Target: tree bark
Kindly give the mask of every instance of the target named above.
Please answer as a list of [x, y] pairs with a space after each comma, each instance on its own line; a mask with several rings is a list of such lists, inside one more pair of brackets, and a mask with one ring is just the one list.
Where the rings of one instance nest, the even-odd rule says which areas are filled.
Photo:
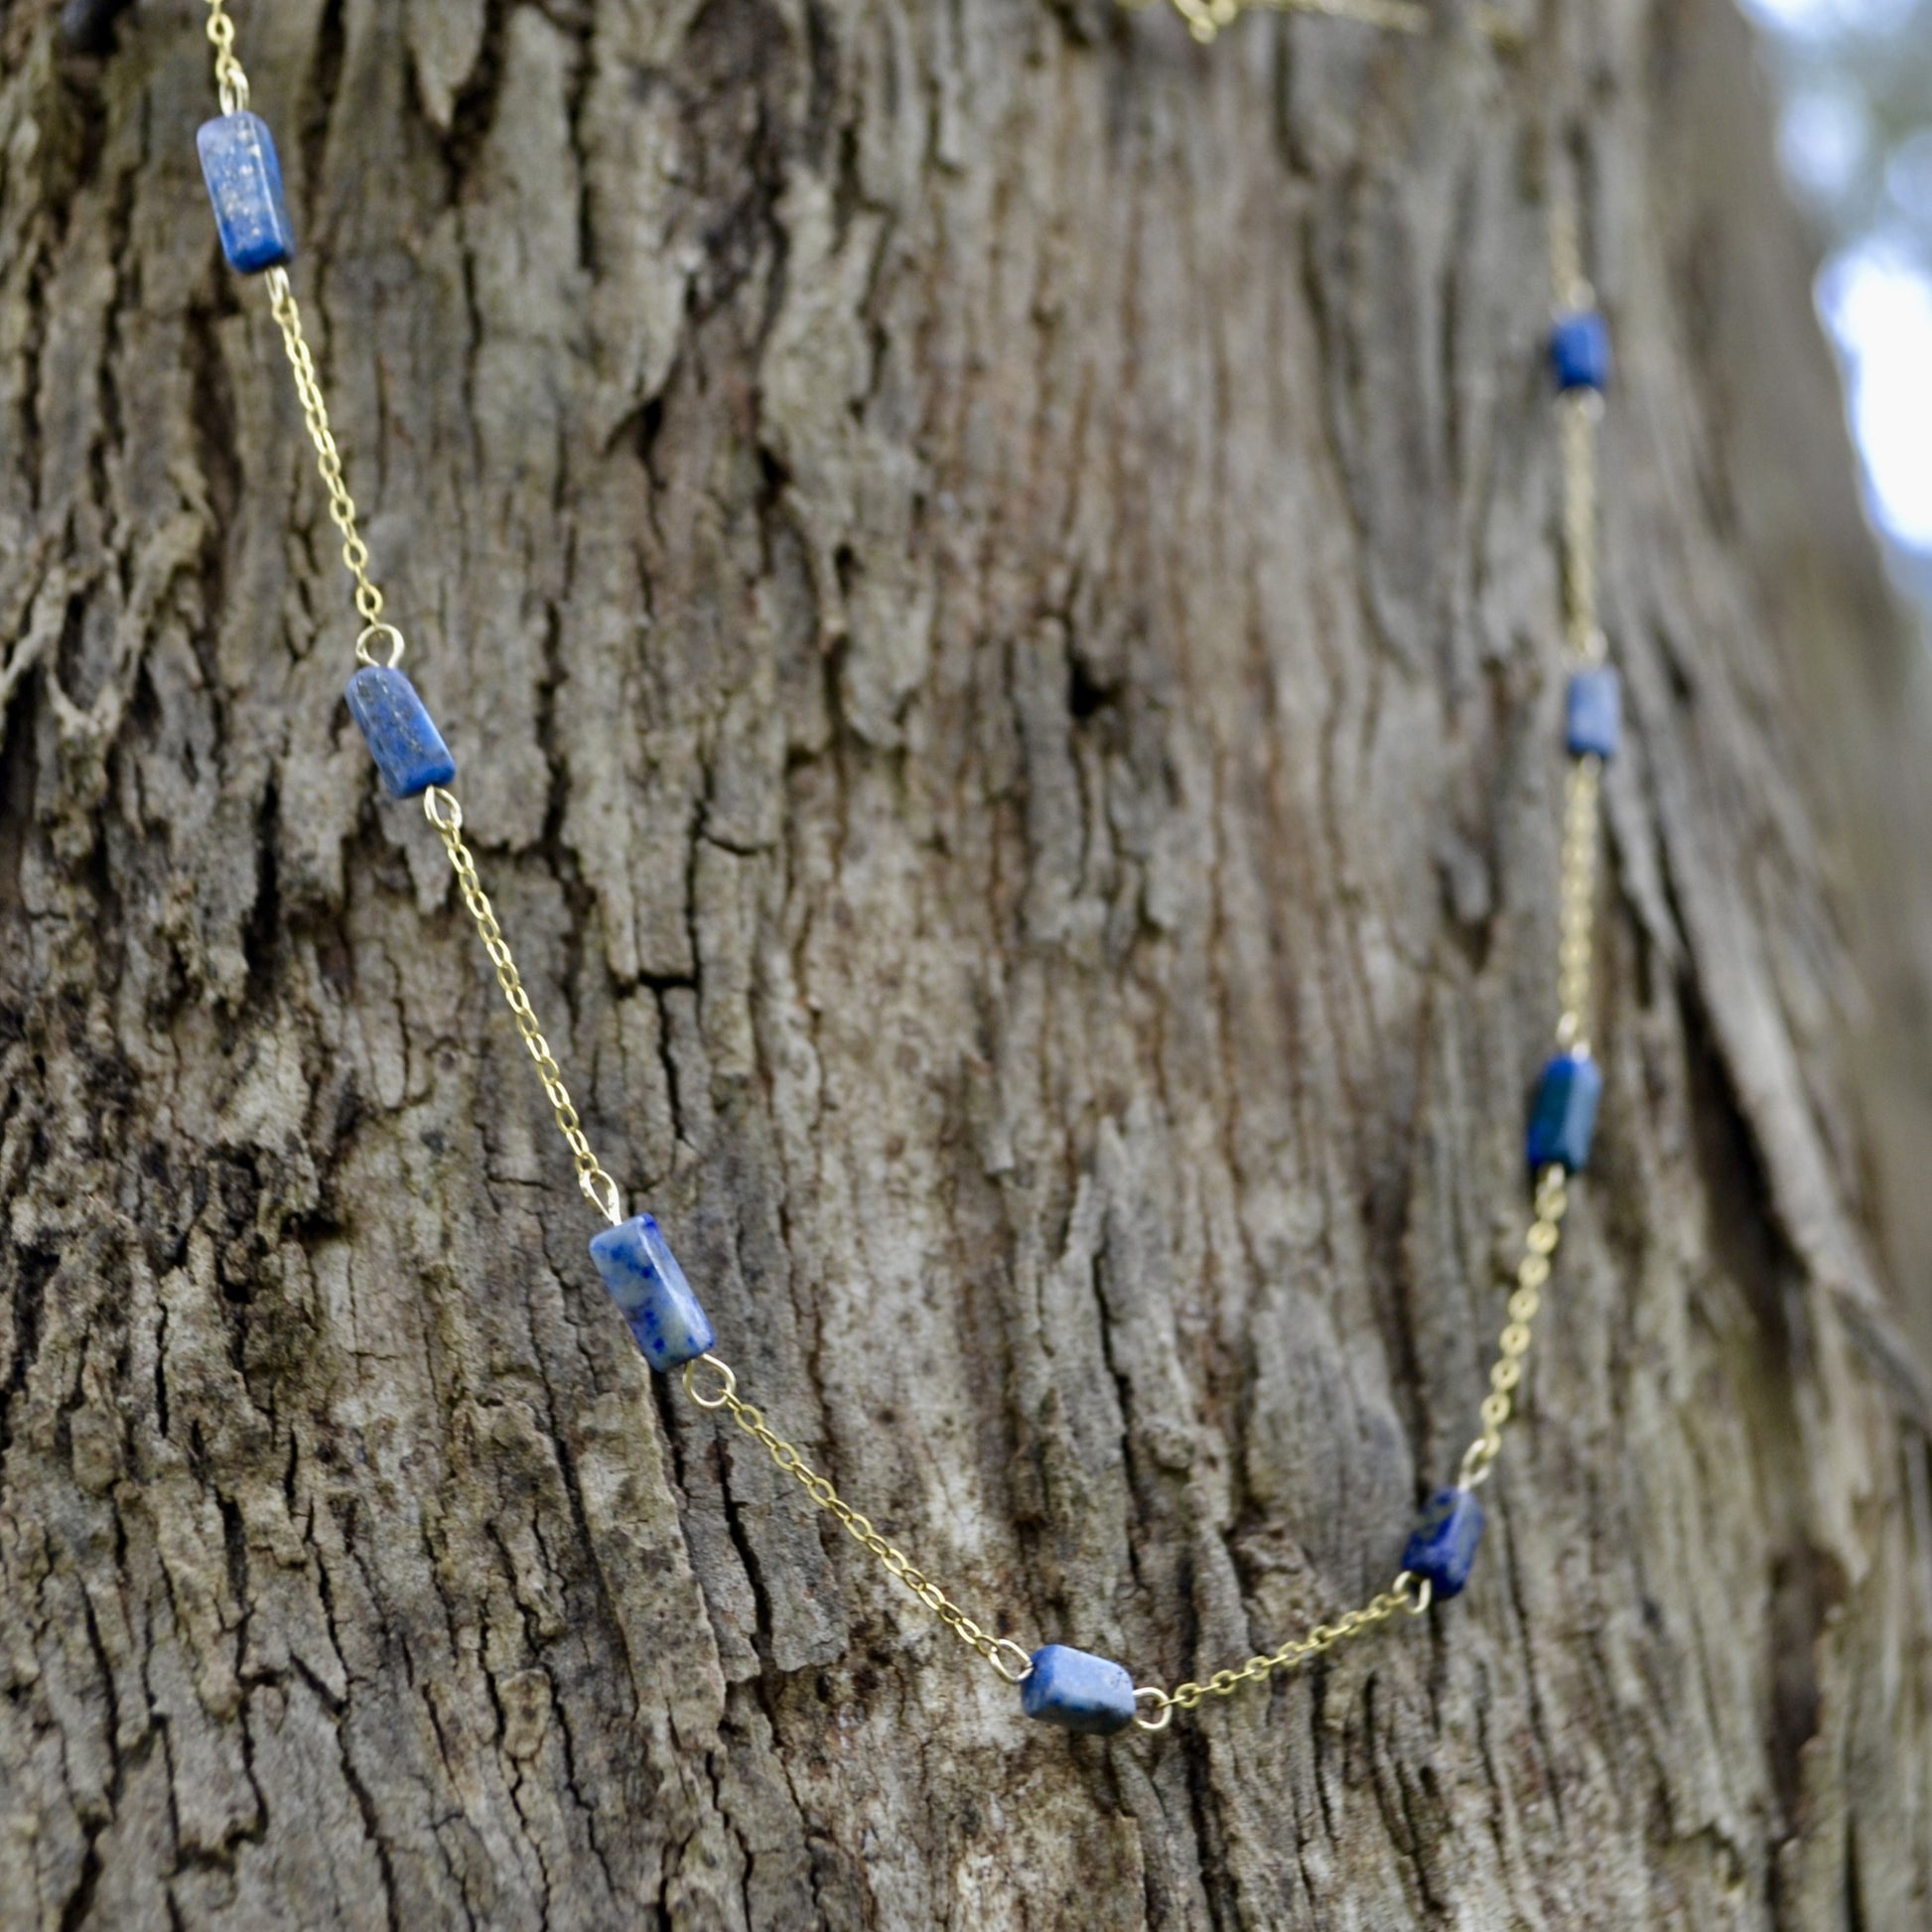
[[1557, 441], [1540, 369], [1552, 171], [1572, 148], [1621, 364], [1604, 436], [1604, 577], [1631, 726], [1612, 775], [1597, 1041], [1608, 1094], [1467, 1595], [1145, 1739], [1050, 1733], [741, 1437], [650, 1379], [587, 1261], [588, 1214], [428, 826], [380, 798], [340, 697], [355, 627], [273, 325], [216, 259], [192, 135], [212, 106], [198, 5], [142, 0], [99, 57], [64, 48], [48, 5], [0, 9], [0, 1921], [9, 1927], [1922, 1927], [1932, 1915], [1932, 1029], [1927, 672], [1869, 543], [1741, 26], [1725, 0], [1510, 0], [1511, 51], [1452, 4], [1421, 43], [1322, 20], [1250, 19], [1211, 48], [1096, 1], [241, 0], [239, 46], [280, 145], [303, 248], [295, 278], [409, 663], [452, 743], [483, 874], [606, 1166], [663, 1221], [752, 1398], [976, 1616], [1129, 1659], [1143, 1683], [1234, 1665], [1384, 1586], [1414, 1510], [1469, 1438], [1524, 1201], [1523, 1101], [1553, 1020], [1560, 704]]

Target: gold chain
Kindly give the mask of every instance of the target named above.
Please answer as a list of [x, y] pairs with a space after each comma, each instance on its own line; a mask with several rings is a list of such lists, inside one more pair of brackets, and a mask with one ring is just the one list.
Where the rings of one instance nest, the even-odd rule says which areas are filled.
[[233, 52], [234, 26], [224, 10], [224, 0], [207, 0], [207, 37], [214, 49], [214, 75], [220, 104], [224, 115], [246, 110], [250, 99], [246, 74]]
[[589, 1143], [557, 1063], [542, 1033], [490, 901], [481, 886], [474, 858], [461, 835], [463, 813], [455, 795], [434, 785], [424, 793], [425, 814], [442, 839], [458, 881], [464, 901], [475, 921], [515, 1024], [537, 1069], [558, 1128], [572, 1153], [581, 1189], [615, 1226], [622, 1220], [621, 1196], [616, 1182], [602, 1168]]
[[1568, 778], [1564, 835], [1560, 865], [1558, 1044], [1566, 1051], [1585, 1056], [1589, 1050], [1587, 1020], [1592, 976], [1595, 876], [1601, 759], [1592, 754], [1576, 759]]
[[[767, 1427], [762, 1412], [738, 1396], [736, 1373], [715, 1354], [707, 1354], [685, 1365], [683, 1380], [687, 1394], [701, 1409], [727, 1411], [740, 1429], [764, 1447], [776, 1467], [799, 1482], [814, 1504], [833, 1518], [893, 1577], [913, 1593], [958, 1639], [1013, 1684], [1023, 1682], [1033, 1669], [1029, 1653], [1010, 1638], [995, 1636], [954, 1602], [942, 1587], [914, 1566], [906, 1554], [880, 1534], [870, 1520], [846, 1503], [830, 1480], [815, 1470], [795, 1446]], [[695, 1377], [702, 1364], [720, 1379], [711, 1391], [701, 1391]]]
[[[345, 481], [343, 462], [331, 425], [327, 404], [303, 327], [299, 306], [285, 268], [277, 266], [265, 275], [272, 316], [278, 325], [329, 499], [329, 512], [343, 539], [342, 558], [354, 582], [354, 603], [365, 628], [356, 653], [366, 661], [368, 632], [380, 621], [384, 599], [369, 574], [369, 551], [357, 528], [357, 509]], [[234, 27], [222, 0], [207, 0], [207, 36], [214, 51], [214, 76], [223, 112], [231, 114], [247, 108], [250, 93], [245, 71], [233, 52]], [[384, 626], [392, 645], [391, 663], [401, 655], [401, 636], [390, 626]]]
[[1135, 1720], [1144, 1730], [1165, 1729], [1174, 1709], [1194, 1711], [1206, 1697], [1228, 1697], [1247, 1684], [1265, 1680], [1277, 1672], [1297, 1668], [1329, 1651], [1342, 1642], [1370, 1631], [1402, 1611], [1418, 1617], [1427, 1611], [1434, 1597], [1431, 1584], [1404, 1572], [1384, 1590], [1363, 1605], [1340, 1614], [1333, 1622], [1318, 1624], [1303, 1636], [1289, 1641], [1272, 1653], [1252, 1656], [1241, 1667], [1219, 1670], [1203, 1682], [1187, 1681], [1169, 1692], [1156, 1687], [1140, 1687], [1135, 1694], [1137, 1702], [1152, 1706], [1153, 1716]]
[[[954, 1636], [1011, 1683], [1024, 1682], [1034, 1667], [1027, 1651], [974, 1619], [862, 1514], [738, 1393], [735, 1372], [709, 1353], [685, 1365], [683, 1382], [691, 1401], [704, 1410], [722, 1411], [892, 1576], [925, 1605]], [[592, 1149], [462, 832], [462, 808], [452, 791], [433, 785], [424, 795], [425, 814], [440, 836], [506, 1002], [574, 1161], [580, 1188], [614, 1225], [621, 1221], [621, 1191]], [[371, 639], [386, 637], [391, 665], [402, 655], [403, 637], [381, 619], [384, 598], [368, 573], [369, 557], [290, 280], [280, 266], [267, 274], [271, 313], [280, 330], [364, 626], [355, 655], [372, 664]], [[1457, 1484], [1470, 1489], [1484, 1481], [1501, 1449], [1568, 1203], [1566, 1171], [1551, 1165], [1537, 1175], [1532, 1219], [1481, 1412], [1482, 1429], [1462, 1457]], [[1166, 1728], [1173, 1714], [1306, 1664], [1403, 1614], [1422, 1616], [1433, 1601], [1432, 1584], [1405, 1571], [1371, 1599], [1245, 1663], [1167, 1690], [1146, 1685], [1135, 1690], [1136, 1723], [1149, 1731]], [[1561, 873], [1559, 1041], [1567, 1050], [1587, 1053], [1600, 759], [1586, 757], [1575, 762], [1568, 789]], [[1573, 653], [1585, 666], [1601, 662], [1605, 644], [1596, 619], [1595, 396], [1592, 391], [1563, 398], [1566, 620]], [[1263, 9], [1351, 19], [1407, 35], [1428, 31], [1430, 11], [1412, 0], [1170, 0], [1198, 41], [1209, 41], [1246, 11]], [[1590, 307], [1592, 297], [1582, 272], [1574, 206], [1559, 195], [1551, 228], [1552, 269], [1560, 303], [1573, 310]], [[233, 52], [234, 28], [221, 0], [207, 0], [207, 36], [214, 51], [214, 76], [224, 114], [243, 111], [249, 100], [248, 78]], [[1493, 8], [1477, 7], [1478, 25], [1496, 40], [1514, 39], [1515, 31]], [[698, 1386], [701, 1367], [718, 1378], [708, 1389]], [[1138, 11], [1157, 0], [1120, 0]]]
[[[462, 833], [463, 813], [456, 795], [439, 785], [424, 792], [424, 812], [441, 839], [513, 1020], [538, 1073], [557, 1126], [573, 1156], [580, 1188], [615, 1226], [623, 1219], [620, 1189], [598, 1160], [536, 1016], [510, 949]], [[813, 1469], [796, 1447], [770, 1430], [760, 1411], [737, 1396], [734, 1371], [712, 1354], [701, 1358], [721, 1377], [715, 1392], [700, 1392], [688, 1363], [683, 1381], [694, 1402], [705, 1409], [727, 1409], [738, 1427], [765, 1448], [777, 1467], [797, 1479], [815, 1505], [829, 1514], [959, 1639], [1013, 1684], [1031, 1675], [1032, 1659], [1018, 1644], [985, 1628], [841, 1497], [831, 1481]], [[401, 657], [404, 641], [393, 625], [381, 621], [383, 596], [368, 575], [369, 552], [357, 529], [356, 508], [345, 482], [323, 391], [287, 273], [279, 266], [267, 274], [271, 313], [280, 329], [330, 502], [330, 515], [344, 537], [343, 557], [355, 585], [355, 604], [365, 627], [355, 646], [358, 659], [375, 664], [374, 639], [387, 639], [390, 665]], [[224, 113], [240, 111], [249, 100], [246, 76], [232, 52], [234, 28], [220, 0], [208, 0], [207, 36], [215, 51], [215, 78]]]
[[[1456, 1480], [1458, 1488], [1476, 1489], [1499, 1455], [1569, 1204], [1566, 1170], [1551, 1164], [1536, 1174], [1531, 1221], [1481, 1409], [1481, 1431], [1463, 1453]], [[1568, 779], [1560, 870], [1558, 1043], [1563, 1050], [1582, 1056], [1589, 1053], [1587, 1019], [1590, 997], [1601, 758], [1591, 754], [1575, 759]], [[1583, 669], [1602, 663], [1607, 646], [1596, 617], [1595, 424], [1601, 400], [1593, 390], [1561, 397], [1565, 475], [1566, 619], [1573, 656]], [[1365, 1605], [1242, 1665], [1175, 1688], [1141, 1687], [1134, 1695], [1153, 1715], [1135, 1718], [1144, 1729], [1164, 1729], [1174, 1709], [1194, 1710], [1205, 1696], [1224, 1696], [1322, 1654], [1337, 1643], [1375, 1628], [1403, 1608], [1420, 1615], [1431, 1599], [1426, 1581], [1417, 1599], [1408, 1594], [1415, 1580], [1407, 1572]], [[1549, 234], [1552, 280], [1560, 310], [1574, 312], [1592, 308], [1594, 296], [1582, 270], [1576, 209], [1566, 191], [1555, 196]], [[1240, 0], [1213, 0], [1232, 20]], [[1173, 0], [1184, 14], [1197, 0]]]
[[317, 453], [317, 467], [329, 494], [331, 518], [343, 536], [342, 559], [354, 581], [354, 604], [366, 626], [377, 625], [383, 607], [383, 595], [368, 574], [369, 551], [357, 528], [357, 509], [345, 482], [341, 455], [332, 431], [327, 405], [304, 333], [299, 308], [285, 268], [277, 267], [267, 272], [271, 312], [280, 329], [309, 432]]
[[1516, 1286], [1507, 1305], [1508, 1322], [1500, 1335], [1498, 1356], [1490, 1371], [1491, 1390], [1479, 1409], [1483, 1428], [1464, 1453], [1457, 1475], [1457, 1486], [1471, 1489], [1484, 1481], [1502, 1447], [1502, 1429], [1509, 1420], [1545, 1285], [1549, 1279], [1568, 1203], [1566, 1173], [1561, 1165], [1543, 1169], [1536, 1183], [1535, 1216], [1525, 1238], [1525, 1251], [1516, 1270]]
[[[1559, 1044], [1566, 1051], [1587, 1055], [1601, 759], [1587, 755], [1576, 760], [1569, 775], [1560, 873]], [[1600, 392], [1589, 388], [1570, 391], [1560, 398], [1564, 479], [1563, 521], [1565, 602], [1568, 636], [1577, 669], [1600, 666], [1608, 646], [1598, 619], [1596, 549], [1596, 429], [1601, 407]], [[1584, 271], [1576, 204], [1567, 183], [1553, 197], [1550, 224], [1551, 277], [1558, 312], [1577, 315], [1594, 308], [1595, 294]]]

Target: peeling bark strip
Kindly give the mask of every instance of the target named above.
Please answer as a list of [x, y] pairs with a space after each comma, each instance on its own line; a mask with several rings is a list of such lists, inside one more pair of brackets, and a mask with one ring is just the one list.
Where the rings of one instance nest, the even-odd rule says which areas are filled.
[[1419, 42], [1319, 20], [1248, 20], [1201, 52], [1176, 20], [1084, 1], [281, 1], [242, 9], [240, 46], [283, 150], [305, 311], [412, 670], [459, 758], [481, 862], [605, 1158], [665, 1223], [748, 1386], [876, 1521], [1028, 1638], [1061, 1637], [1175, 1679], [1277, 1640], [1386, 1578], [1414, 1506], [1461, 1445], [1521, 1212], [1520, 1115], [1549, 1017], [1558, 752], [1556, 455], [1542, 396], [1541, 117], [1550, 98], [1588, 98], [1588, 220], [1623, 375], [1606, 440], [1605, 575], [1631, 733], [1610, 780], [1603, 1124], [1470, 1591], [1436, 1619], [1147, 1743], [1045, 1735], [736, 1434], [658, 1398], [584, 1256], [587, 1218], [420, 816], [383, 802], [339, 698], [353, 633], [270, 319], [218, 266], [194, 151], [208, 92], [197, 5], [145, 0], [70, 52], [51, 5], [0, 10], [0, 1923], [7, 1926], [1920, 1927], [1932, 1878], [1932, 1470], [1926, 1462], [1932, 954], [1924, 663], [1884, 600], [1737, 23], [1725, 0], [1510, 0], [1531, 38], [1511, 59], [1455, 23]]

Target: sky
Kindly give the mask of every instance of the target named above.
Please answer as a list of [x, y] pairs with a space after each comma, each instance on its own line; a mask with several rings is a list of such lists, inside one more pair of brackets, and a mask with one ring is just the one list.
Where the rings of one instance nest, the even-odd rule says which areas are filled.
[[1867, 506], [1880, 531], [1908, 556], [1932, 556], [1932, 8], [1922, 0], [1741, 0], [1761, 29], [1781, 96], [1780, 155], [1794, 188], [1823, 222], [1832, 245], [1816, 289], [1819, 311], [1845, 371], [1848, 413], [1863, 464]]

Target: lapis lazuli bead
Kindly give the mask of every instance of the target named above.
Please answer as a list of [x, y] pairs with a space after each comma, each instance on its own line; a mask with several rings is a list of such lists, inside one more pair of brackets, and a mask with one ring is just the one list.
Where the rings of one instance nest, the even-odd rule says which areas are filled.
[[715, 1344], [715, 1332], [653, 1217], [644, 1213], [596, 1235], [590, 1243], [590, 1253], [613, 1298], [624, 1315], [645, 1358], [653, 1369], [662, 1373], [707, 1353]]
[[1602, 1075], [1594, 1060], [1581, 1054], [1558, 1054], [1546, 1064], [1538, 1086], [1527, 1133], [1527, 1161], [1533, 1172], [1556, 1164], [1573, 1173], [1586, 1167], [1602, 1089]]
[[345, 690], [350, 713], [363, 735], [388, 792], [397, 799], [417, 796], [433, 785], [448, 785], [456, 775], [456, 762], [408, 677], [398, 669], [380, 665], [363, 667], [352, 675]]
[[1610, 373], [1610, 341], [1607, 323], [1598, 311], [1582, 311], [1561, 317], [1553, 328], [1549, 345], [1553, 376], [1560, 392], [1581, 389], [1600, 391], [1607, 386]]
[[224, 255], [236, 272], [252, 274], [289, 263], [294, 258], [295, 246], [275, 145], [266, 123], [252, 112], [240, 111], [204, 122], [198, 130], [197, 145]]
[[1569, 753], [1578, 757], [1594, 755], [1606, 760], [1614, 757], [1619, 745], [1621, 717], [1620, 682], [1617, 671], [1606, 667], [1576, 673], [1569, 681], [1567, 703], [1567, 740]]
[[1401, 1561], [1401, 1569], [1431, 1584], [1436, 1599], [1451, 1598], [1463, 1589], [1469, 1578], [1485, 1523], [1485, 1512], [1473, 1490], [1450, 1488], [1437, 1492], [1407, 1543]]
[[1095, 1734], [1110, 1734], [1125, 1728], [1135, 1717], [1134, 1686], [1129, 1672], [1116, 1662], [1068, 1646], [1049, 1644], [1033, 1653], [1031, 1674], [1023, 1682], [1023, 1706], [1027, 1716], [1076, 1731]]

